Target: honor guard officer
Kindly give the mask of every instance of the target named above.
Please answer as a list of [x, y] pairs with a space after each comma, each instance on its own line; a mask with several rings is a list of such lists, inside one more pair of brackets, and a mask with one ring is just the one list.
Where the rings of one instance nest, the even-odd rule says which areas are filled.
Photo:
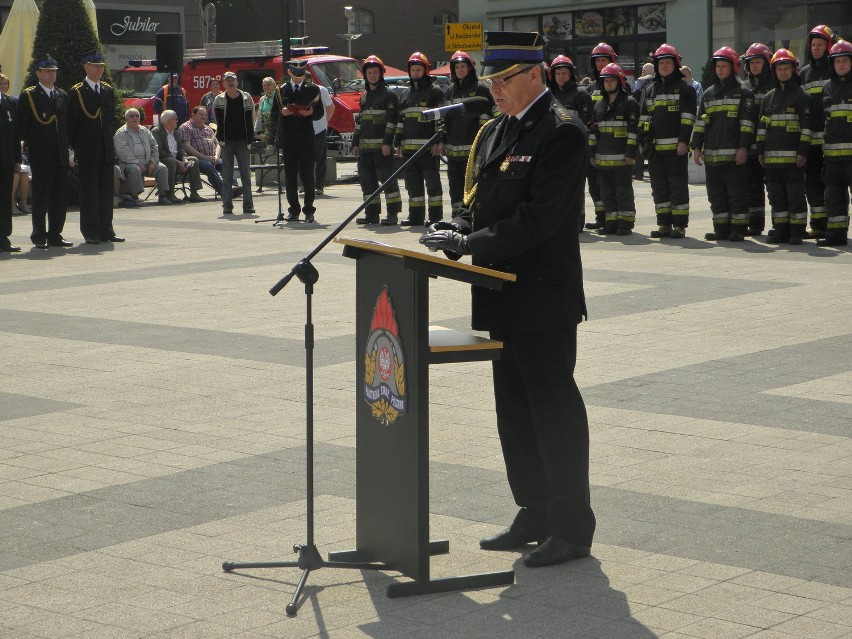
[[491, 89], [501, 115], [482, 127], [471, 152], [465, 206], [453, 221], [434, 224], [419, 242], [432, 249], [450, 251], [449, 255], [470, 254], [474, 264], [516, 273], [517, 280], [498, 291], [472, 286], [472, 324], [503, 343], [501, 358], [492, 363], [498, 429], [512, 494], [520, 510], [510, 528], [479, 541], [485, 550], [509, 550], [534, 542], [542, 542], [523, 560], [529, 568], [557, 564], [589, 555], [596, 524], [589, 493], [589, 432], [585, 406], [572, 374], [576, 359], [577, 325], [586, 316], [578, 232], [584, 197], [584, 174], [588, 163], [585, 129], [546, 89], [541, 37], [536, 33], [488, 32], [482, 78], [491, 80]]
[[113, 181], [115, 157], [113, 127], [115, 100], [113, 88], [101, 80], [105, 69], [104, 57], [100, 51], [92, 51], [83, 55], [82, 65], [86, 75], [84, 81], [74, 85], [69, 91], [68, 124], [69, 137], [79, 169], [80, 197], [80, 230], [87, 244], [96, 244], [102, 242], [123, 242], [124, 238], [116, 235], [113, 226]]
[[[602, 80], [599, 76], [601, 70], [609, 64], [614, 64], [617, 60], [617, 56], [614, 50], [609, 44], [601, 42], [593, 48], [590, 57], [594, 81], [590, 88], [590, 97], [595, 104], [603, 98], [605, 94]], [[596, 221], [584, 224], [586, 229], [604, 229], [605, 215], [605, 209], [601, 196], [596, 167], [589, 165], [587, 175], [589, 193], [593, 201]], [[591, 124], [592, 117], [583, 124]]]
[[[378, 56], [370, 55], [363, 61], [362, 71], [365, 81], [365, 93], [360, 97], [359, 108], [360, 114], [357, 120], [353, 140], [353, 155], [358, 159], [358, 172], [360, 184], [365, 201], [381, 184], [388, 184], [384, 192], [388, 220], [396, 220], [401, 210], [401, 197], [396, 180], [387, 181], [394, 171], [393, 149], [394, 137], [399, 116], [400, 105], [397, 96], [389, 90], [384, 80], [385, 66]], [[380, 222], [381, 204], [378, 196], [364, 208], [365, 215], [355, 220], [359, 224], [376, 224]]]
[[[17, 107], [13, 97], [6, 94], [0, 93], [0, 252], [19, 252], [21, 247], [12, 245], [9, 238], [12, 233], [12, 217], [13, 185], [15, 176], [20, 173], [22, 160], [21, 141], [18, 125]], [[8, 81], [5, 75], [0, 74], [0, 80]], [[28, 175], [22, 175], [23, 179], [28, 179]]]
[[775, 52], [770, 62], [771, 71], [775, 78], [774, 88], [764, 96], [758, 118], [757, 139], [758, 159], [764, 168], [766, 186], [770, 204], [773, 230], [767, 242], [778, 243], [802, 244], [807, 220], [807, 206], [804, 187], [805, 179], [805, 169], [811, 141], [811, 99], [801, 87], [797, 73], [798, 60], [790, 51], [782, 48]]
[[[767, 45], [760, 43], [753, 43], [742, 56], [746, 71], [745, 86], [752, 91], [755, 103], [754, 110], [755, 114], [759, 113], [764, 97], [774, 87], [774, 79], [770, 67], [771, 51]], [[764, 171], [763, 166], [758, 160], [757, 142], [753, 142], [748, 151], [747, 170], [748, 180], [747, 191], [749, 218], [747, 236], [757, 236], [763, 233], [765, 226], [765, 218]]]
[[739, 56], [731, 47], [723, 47], [714, 53], [711, 59], [716, 79], [713, 86], [704, 91], [690, 144], [696, 165], [702, 166], [702, 157], [706, 166], [706, 187], [712, 213], [714, 232], [705, 234], [705, 239], [712, 241], [724, 240], [743, 241], [747, 230], [748, 220], [746, 163], [748, 150], [754, 136], [754, 99], [750, 90], [740, 84], [737, 75], [739, 68]]
[[[452, 214], [456, 214], [463, 204], [464, 182], [467, 161], [472, 143], [481, 126], [491, 118], [491, 113], [478, 115], [461, 114], [447, 114], [445, 121], [445, 132], [442, 151], [447, 156], [447, 175], [451, 202]], [[445, 96], [446, 104], [457, 103], [464, 99], [479, 96], [484, 97], [490, 102], [493, 112], [494, 100], [488, 87], [478, 79], [472, 58], [465, 51], [456, 51], [450, 61], [451, 84]]]
[[589, 131], [589, 145], [591, 156], [590, 162], [596, 169], [601, 198], [605, 208], [605, 225], [597, 233], [606, 234], [631, 235], [635, 222], [635, 202], [632, 181], [632, 169], [635, 159], [639, 118], [639, 105], [629, 94], [625, 74], [618, 64], [609, 64], [598, 75], [604, 85], [605, 98], [596, 103], [594, 109], [594, 122]]
[[681, 68], [681, 57], [677, 49], [669, 44], [663, 44], [653, 53], [654, 76], [644, 92], [645, 98], [641, 107], [640, 124], [642, 144], [646, 156], [649, 160], [649, 172], [658, 228], [649, 235], [653, 238], [683, 238], [689, 221], [688, 163], [688, 144], [696, 118], [697, 102], [695, 90], [685, 80]]
[[[407, 160], [435, 135], [437, 128], [436, 122], [420, 121], [421, 114], [426, 110], [440, 107], [444, 100], [444, 93], [433, 84], [434, 80], [429, 74], [430, 64], [425, 54], [416, 51], [408, 59], [409, 87], [400, 101], [400, 118], [396, 126], [397, 156]], [[428, 217], [430, 224], [443, 219], [443, 195], [439, 172], [440, 160], [440, 142], [435, 142], [430, 152], [423, 155], [405, 170], [404, 178], [409, 201], [409, 217], [401, 221], [402, 226], [422, 226], [428, 209]], [[383, 224], [394, 225], [397, 221], [389, 215]], [[426, 200], [424, 194], [428, 194], [428, 207]]]
[[825, 162], [825, 199], [828, 216], [826, 237], [817, 241], [817, 246], [846, 246], [848, 242], [850, 190], [852, 186], [852, 44], [846, 41], [842, 41], [833, 45], [830, 51], [831, 79], [823, 88], [823, 106], [826, 116], [823, 147]]
[[36, 248], [46, 249], [50, 246], [65, 247], [72, 245], [61, 237], [66, 218], [67, 176], [69, 162], [67, 124], [67, 110], [68, 96], [65, 91], [55, 86], [58, 68], [56, 60], [49, 53], [35, 63], [38, 82], [35, 86], [25, 88], [21, 94], [18, 103], [20, 133], [28, 148], [32, 177], [33, 202], [31, 239]]
[[823, 165], [823, 150], [822, 145], [824, 121], [822, 93], [824, 85], [831, 79], [831, 71], [829, 65], [829, 50], [838, 39], [831, 28], [826, 25], [816, 25], [809, 33], [807, 39], [807, 47], [809, 63], [802, 68], [799, 75], [803, 88], [811, 97], [813, 102], [812, 141], [807, 163], [805, 167], [806, 175], [805, 189], [811, 217], [810, 226], [810, 236], [814, 238], [824, 238], [827, 228], [827, 216], [824, 197], [824, 184], [822, 175]]
[[[314, 85], [306, 82], [307, 63], [303, 60], [292, 60], [287, 63], [288, 73], [290, 80], [282, 85], [276, 93], [270, 116], [272, 125], [279, 132], [284, 165], [288, 214], [284, 221], [291, 222], [298, 221], [300, 212], [304, 213], [306, 222], [313, 223], [315, 210], [314, 134], [313, 121], [322, 117], [319, 89]], [[298, 190], [298, 181], [300, 177], [304, 190], [304, 204], [300, 206]]]

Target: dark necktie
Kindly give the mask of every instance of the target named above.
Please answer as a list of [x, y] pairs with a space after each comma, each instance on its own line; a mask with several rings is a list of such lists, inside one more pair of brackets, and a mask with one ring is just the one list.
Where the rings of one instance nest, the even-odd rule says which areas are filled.
[[96, 84], [95, 87], [95, 91], [96, 95], [99, 95], [100, 91], [100, 87], [99, 84]]
[[514, 116], [509, 116], [506, 121], [504, 125], [497, 144], [498, 148], [502, 144], [505, 139], [507, 139], [509, 134], [518, 122], [518, 118]]
[[298, 95], [300, 90], [301, 85], [299, 84], [295, 84], [294, 87], [294, 95]]

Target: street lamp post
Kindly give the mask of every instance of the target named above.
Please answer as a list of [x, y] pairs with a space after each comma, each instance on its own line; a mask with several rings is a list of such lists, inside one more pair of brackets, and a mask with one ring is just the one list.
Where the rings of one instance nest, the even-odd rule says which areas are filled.
[[348, 57], [352, 58], [352, 41], [358, 38], [363, 34], [359, 33], [353, 33], [352, 31], [354, 19], [354, 11], [352, 6], [345, 6], [344, 11], [347, 21], [347, 34], [336, 34], [341, 38], [347, 41], [348, 49]]

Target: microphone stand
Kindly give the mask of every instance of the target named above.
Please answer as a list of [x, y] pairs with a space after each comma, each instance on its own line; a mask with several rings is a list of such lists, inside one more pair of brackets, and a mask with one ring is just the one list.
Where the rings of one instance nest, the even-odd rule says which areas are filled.
[[241, 568], [300, 568], [302, 573], [292, 598], [284, 610], [289, 617], [297, 616], [298, 602], [310, 573], [323, 567], [334, 568], [381, 570], [393, 569], [386, 564], [371, 562], [324, 560], [315, 545], [314, 528], [314, 328], [312, 321], [312, 300], [314, 284], [319, 280], [319, 273], [310, 261], [340, 233], [368, 204], [379, 196], [407, 167], [427, 152], [440, 138], [444, 131], [442, 123], [435, 134], [409, 158], [337, 227], [306, 256], [296, 263], [289, 272], [268, 291], [274, 297], [295, 277], [303, 283], [306, 296], [305, 346], [306, 352], [306, 476], [307, 514], [306, 533], [307, 541], [303, 544], [294, 544], [293, 552], [298, 554], [298, 561], [237, 562], [225, 561], [221, 566], [226, 573]]

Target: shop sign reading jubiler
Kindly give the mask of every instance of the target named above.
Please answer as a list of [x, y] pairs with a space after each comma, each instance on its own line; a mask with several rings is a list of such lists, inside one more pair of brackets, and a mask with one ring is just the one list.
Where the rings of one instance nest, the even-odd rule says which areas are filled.
[[469, 51], [477, 51], [482, 50], [483, 31], [481, 22], [467, 22], [465, 23], [447, 23], [444, 25], [445, 41], [445, 50], [448, 52], [454, 52], [458, 50]]

